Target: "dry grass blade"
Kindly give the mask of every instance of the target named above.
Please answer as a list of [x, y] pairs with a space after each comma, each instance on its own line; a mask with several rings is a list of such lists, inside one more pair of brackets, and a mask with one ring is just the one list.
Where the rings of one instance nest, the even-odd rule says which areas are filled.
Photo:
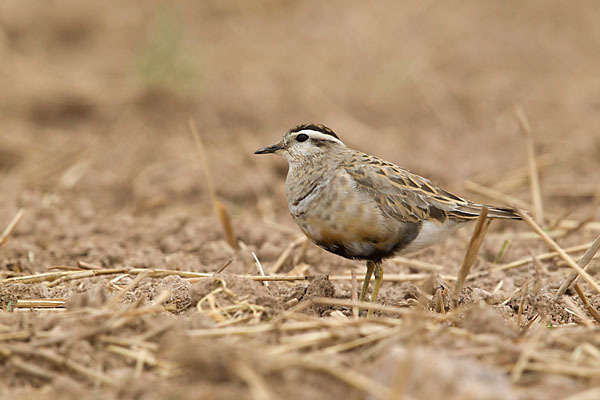
[[101, 270], [102, 272], [96, 270], [92, 271], [63, 271], [43, 273], [31, 275], [14, 277], [3, 279], [1, 282], [5, 284], [10, 283], [37, 283], [47, 281], [53, 281], [65, 278], [64, 280], [78, 279], [98, 275], [107, 275], [126, 272], [128, 270], [124, 268], [116, 268], [114, 269], [109, 269]]
[[295, 266], [299, 265], [302, 260], [304, 260], [305, 256], [310, 244], [310, 240], [305, 240], [301, 245], [299, 251], [294, 255], [293, 260], [293, 265]]
[[[254, 252], [251, 253], [255, 261], [257, 268], [259, 272], [262, 277], [266, 276], [263, 268], [258, 258]], [[269, 287], [268, 282], [269, 281], [263, 281], [264, 286]]]
[[53, 287], [63, 283], [67, 281], [92, 277], [104, 275], [110, 275], [127, 272], [127, 268], [114, 268], [116, 269], [92, 270], [85, 270], [80, 272], [76, 272], [66, 275], [64, 275], [53, 281], [48, 283], [48, 287]]
[[241, 275], [240, 277], [246, 278], [249, 279], [256, 281], [266, 282], [273, 281], [285, 281], [290, 282], [302, 280], [307, 280], [311, 277], [307, 276], [272, 276], [274, 275], [268, 276], [247, 276]]
[[203, 170], [205, 177], [205, 181], [210, 198], [211, 196], [211, 201], [215, 201], [217, 197], [216, 195], [216, 191], [212, 177], [209, 167], [204, 145], [201, 139], [197, 129], [196, 124], [194, 120], [190, 118], [188, 122], [189, 124], [190, 130], [194, 139], [197, 150], [200, 156], [200, 160], [202, 164]]
[[[568, 219], [564, 219], [558, 222], [558, 228], [562, 229], [571, 230], [577, 227], [581, 224], [581, 221], [574, 220]], [[600, 221], [592, 221], [584, 224], [581, 229], [585, 230], [596, 231], [600, 231]]]
[[215, 274], [219, 274], [223, 272], [235, 259], [234, 256], [227, 261], [220, 267], [215, 271]]
[[563, 304], [567, 307], [564, 308], [566, 312], [575, 316], [579, 320], [582, 325], [587, 328], [592, 328], [593, 322], [577, 304], [568, 296], [564, 296], [562, 299]]
[[284, 263], [289, 257], [293, 249], [307, 241], [306, 237], [303, 236], [289, 243], [288, 245], [276, 260], [271, 269], [271, 273], [275, 274], [280, 270]]
[[[25, 178], [28, 185], [42, 185], [48, 187], [55, 184], [67, 185], [70, 183], [76, 183], [76, 179], [78, 174], [77, 169], [85, 171], [85, 167], [76, 167], [86, 155], [87, 150], [77, 149], [72, 151], [47, 153], [48, 155], [45, 159], [40, 161], [27, 171], [25, 171]], [[61, 177], [66, 173], [68, 178], [61, 182]], [[69, 170], [75, 171], [70, 173], [66, 172]], [[75, 170], [72, 169], [74, 166]]]
[[[501, 271], [520, 267], [528, 264], [534, 262], [532, 257], [530, 256], [505, 264], [501, 265], [490, 269], [492, 272]], [[571, 253], [580, 252], [588, 249], [594, 243], [592, 242], [584, 244], [574, 246], [563, 249], [567, 253]], [[559, 256], [559, 252], [545, 252], [534, 257], [539, 261], [543, 261]]]
[[112, 297], [104, 304], [108, 308], [112, 308], [117, 305], [120, 300], [130, 291], [136, 287], [141, 281], [146, 278], [151, 274], [150, 269], [141, 273], [134, 278], [128, 285], [123, 288]]
[[549, 231], [554, 231], [560, 226], [565, 223], [567, 217], [568, 217], [576, 210], [573, 208], [568, 208], [564, 210], [559, 214], [554, 216], [553, 215], [553, 220], [548, 224], [547, 229]]
[[125, 271], [130, 275], [144, 273], [150, 271], [149, 277], [157, 278], [158, 277], [163, 277], [171, 275], [175, 275], [179, 276], [183, 278], [203, 278], [210, 277], [214, 276], [214, 273], [206, 273], [200, 272], [184, 271], [164, 269], [154, 268], [150, 269], [144, 268], [137, 268]]
[[228, 243], [234, 250], [238, 250], [238, 245], [237, 241], [228, 211], [218, 198], [208, 163], [208, 159], [206, 153], [205, 148], [197, 129], [195, 121], [193, 119], [189, 119], [189, 126], [195, 142], [200, 158], [205, 177], [206, 184], [215, 214], [220, 222]]
[[535, 220], [538, 224], [542, 224], [544, 220], [543, 208], [540, 184], [538, 170], [536, 163], [534, 143], [532, 131], [531, 127], [527, 119], [522, 106], [519, 105], [515, 107], [515, 114], [520, 126], [522, 132], [525, 138], [526, 152], [527, 150], [531, 194], [534, 208], [533, 208]]
[[437, 306], [442, 314], [442, 315], [446, 315], [446, 310], [444, 300], [446, 289], [442, 288], [444, 289], [438, 288], [435, 293], [434, 298], [438, 297], [437, 298], [438, 302]]
[[[99, 276], [122, 274], [136, 275], [144, 273], [149, 277], [158, 278], [172, 275], [176, 275], [194, 282], [200, 279], [215, 277], [216, 273], [184, 271], [164, 269], [155, 269], [137, 268], [133, 269], [121, 268], [113, 268], [109, 269], [98, 269], [79, 271], [61, 271], [7, 278], [2, 280], [2, 283], [37, 283], [45, 281], [52, 281], [47, 285], [51, 288], [67, 281], [89, 278]], [[278, 281], [287, 282], [310, 280], [313, 276], [295, 275], [236, 275], [241, 278], [262, 282]], [[418, 281], [426, 279], [431, 276], [428, 274], [389, 274], [385, 276], [387, 282], [399, 282]], [[331, 275], [328, 280], [337, 281], [351, 281], [352, 275]], [[443, 275], [440, 277], [445, 280], [456, 280], [455, 276]]]
[[[581, 269], [585, 271], [589, 263], [594, 257], [600, 248], [600, 237], [599, 235], [586, 252], [583, 257], [579, 260], [578, 264]], [[568, 289], [577, 279], [579, 275], [577, 272], [572, 272], [568, 277], [561, 285], [554, 297], [554, 300], [556, 300], [565, 293]]]
[[[215, 273], [208, 273], [160, 269], [155, 269], [137, 268], [133, 269], [121, 268], [113, 268], [109, 269], [96, 269], [81, 271], [62, 271], [43, 273], [31, 275], [8, 278], [2, 280], [2, 283], [37, 283], [45, 281], [54, 281], [49, 284], [50, 288], [66, 281], [89, 278], [96, 276], [101, 276], [121, 274], [126, 274], [135, 275], [149, 271], [149, 277], [162, 277], [172, 275], [176, 275], [185, 278], [200, 278], [213, 277]], [[282, 280], [303, 280], [307, 278], [303, 276], [301, 277], [292, 277], [293, 279], [288, 279], [282, 276]], [[259, 280], [263, 279], [263, 277], [246, 276], [246, 278]], [[273, 280], [277, 280], [280, 277], [273, 277]]]
[[218, 218], [223, 228], [227, 242], [234, 250], [238, 250], [238, 245], [232, 222], [228, 211], [224, 204], [217, 198], [214, 203], [215, 210]]
[[459, 270], [456, 283], [452, 295], [452, 301], [455, 306], [457, 305], [459, 293], [462, 288], [472, 266], [476, 260], [478, 252], [490, 222], [487, 218], [488, 208], [484, 206], [481, 210], [468, 247]]
[[528, 203], [507, 194], [501, 192], [495, 189], [489, 188], [475, 182], [471, 181], [466, 181], [464, 185], [466, 189], [474, 193], [476, 193], [492, 200], [494, 200], [507, 205], [517, 204], [520, 207], [524, 209], [531, 209], [531, 207]]
[[583, 228], [588, 224], [594, 221], [598, 207], [600, 206], [600, 185], [595, 194], [591, 205], [590, 206], [587, 216], [574, 226], [566, 231], [565, 234], [571, 234]]
[[102, 269], [102, 267], [97, 265], [92, 264], [82, 261], [78, 261], [77, 264], [78, 268], [85, 269]]
[[65, 299], [29, 299], [25, 300], [18, 300], [16, 306], [18, 308], [57, 308], [64, 307], [65, 303]]
[[517, 208], [516, 210], [523, 219], [534, 231], [538, 233], [547, 244], [556, 251], [561, 258], [572, 268], [580, 275], [593, 287], [596, 292], [600, 293], [600, 287], [589, 274], [580, 267], [564, 250], [541, 229], [531, 218], [531, 217]]
[[[352, 270], [351, 273], [351, 300], [354, 302], [358, 300], [358, 287], [357, 276], [356, 271]], [[359, 308], [357, 307], [353, 307], [352, 309], [352, 313], [354, 318], [357, 319], [359, 318]]]
[[48, 266], [44, 269], [49, 270], [53, 270], [72, 271], [80, 271], [83, 269], [82, 268], [70, 266], [62, 265], [54, 265], [52, 266]]
[[16, 356], [12, 356], [9, 360], [10, 364], [22, 371], [28, 374], [50, 381], [57, 377], [55, 373], [39, 366], [35, 364], [25, 361], [20, 357]]
[[1, 246], [7, 241], [9, 236], [10, 236], [21, 220], [24, 214], [24, 210], [20, 209], [15, 216], [0, 235], [0, 246]]
[[600, 323], [600, 314], [589, 302], [587, 298], [580, 287], [577, 283], [574, 283], [574, 288], [584, 305], [590, 314], [596, 321]]
[[527, 332], [536, 321], [540, 318], [540, 314], [535, 314], [531, 319], [521, 330], [521, 335], [525, 335]]
[[[504, 192], [508, 192], [513, 191], [526, 184], [529, 180], [529, 171], [528, 164], [520, 165], [511, 170], [507, 171], [507, 166], [503, 166], [495, 171], [485, 171], [473, 177], [472, 180], [476, 182], [483, 182], [484, 185], [490, 186], [499, 191]], [[536, 163], [539, 171], [555, 164], [558, 158], [555, 153], [547, 153], [536, 156]]]

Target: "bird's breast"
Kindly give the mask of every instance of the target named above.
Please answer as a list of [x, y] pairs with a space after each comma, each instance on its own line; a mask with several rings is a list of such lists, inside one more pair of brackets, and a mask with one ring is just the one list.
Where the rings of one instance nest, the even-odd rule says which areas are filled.
[[416, 235], [419, 229], [419, 223], [403, 223], [385, 216], [369, 196], [353, 188], [349, 182], [342, 184], [334, 181], [317, 185], [314, 189], [307, 191], [305, 196], [287, 199], [292, 216], [297, 224], [309, 239], [324, 249], [347, 258], [378, 259], [387, 257], [395, 252], [397, 248], [403, 245], [405, 240], [412, 240]]

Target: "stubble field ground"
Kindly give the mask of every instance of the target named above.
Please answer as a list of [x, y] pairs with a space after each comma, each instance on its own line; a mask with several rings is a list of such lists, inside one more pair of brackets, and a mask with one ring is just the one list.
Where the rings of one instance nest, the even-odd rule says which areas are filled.
[[[99, 1], [60, 0], [47, 2], [1, 2], [0, 12], [0, 230], [15, 222], [0, 245], [0, 392], [4, 398], [204, 398], [563, 399], [600, 398], [600, 333], [592, 312], [600, 308], [600, 293], [580, 278], [581, 296], [572, 288], [561, 298], [554, 295], [573, 270], [542, 239], [524, 222], [492, 222], [455, 307], [449, 300], [474, 226], [469, 226], [438, 246], [385, 263], [386, 276], [374, 318], [357, 318], [353, 315], [351, 270], [361, 279], [365, 265], [331, 255], [304, 240], [288, 214], [284, 195], [285, 160], [252, 155], [254, 149], [275, 143], [286, 129], [300, 122], [322, 122], [334, 129], [346, 144], [398, 164], [461, 196], [492, 204], [515, 203], [534, 212], [525, 139], [514, 112], [522, 109], [532, 128], [544, 215], [542, 226], [577, 262], [600, 233], [597, 209], [600, 177], [600, 10], [594, 1], [422, 2], [215, 1], [191, 2], [134, 1], [117, 5]], [[207, 172], [232, 224], [238, 250], [233, 249], [214, 210], [206, 179]], [[204, 168], [188, 125], [195, 120], [209, 167]], [[253, 252], [273, 281], [262, 283]], [[598, 257], [585, 270], [599, 283]]]

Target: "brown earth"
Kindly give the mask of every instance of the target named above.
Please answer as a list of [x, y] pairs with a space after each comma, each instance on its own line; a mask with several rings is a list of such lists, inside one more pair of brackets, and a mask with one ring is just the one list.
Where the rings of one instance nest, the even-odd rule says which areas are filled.
[[[355, 268], [360, 282], [364, 266], [303, 243], [287, 211], [283, 186], [287, 167], [284, 160], [252, 154], [255, 149], [273, 143], [293, 124], [310, 121], [326, 123], [350, 146], [395, 162], [460, 195], [498, 205], [503, 199], [474, 192], [473, 181], [531, 204], [525, 143], [513, 110], [520, 105], [532, 127], [540, 175], [546, 228], [563, 248], [592, 242], [600, 231], [596, 210], [600, 177], [600, 9], [595, 1], [466, 2], [240, 1], [123, 2], [59, 0], [42, 2], [0, 2], [0, 230], [23, 209], [25, 214], [0, 248], [0, 394], [5, 398], [172, 398], [304, 398], [591, 399], [600, 397], [600, 337], [597, 324], [573, 289], [557, 301], [552, 296], [572, 270], [558, 256], [500, 271], [493, 268], [550, 250], [523, 222], [493, 222], [454, 310], [449, 298], [473, 228], [408, 258], [441, 266], [433, 269], [398, 259], [388, 261], [379, 304], [387, 306], [370, 319], [353, 317], [349, 272]], [[228, 210], [240, 249], [232, 250], [214, 213], [202, 165], [189, 128], [189, 118], [196, 122], [219, 198]], [[258, 282], [254, 252], [267, 273], [308, 277], [306, 281]], [[592, 308], [600, 309], [600, 295], [584, 280], [579, 283]], [[590, 262], [588, 272], [599, 281], [598, 258]], [[176, 271], [211, 273], [223, 270], [214, 276], [191, 276]], [[90, 271], [89, 275], [69, 280], [67, 273]], [[278, 258], [288, 247], [291, 251], [274, 272]], [[55, 272], [43, 282], [40, 273]], [[585, 249], [572, 253], [577, 261]]]

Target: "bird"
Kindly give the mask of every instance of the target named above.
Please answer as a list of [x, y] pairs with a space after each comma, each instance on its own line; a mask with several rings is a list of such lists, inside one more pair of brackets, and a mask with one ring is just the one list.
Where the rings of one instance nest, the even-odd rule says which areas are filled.
[[[396, 255], [416, 252], [443, 240], [468, 222], [477, 219], [484, 205], [460, 197], [432, 184], [430, 180], [385, 160], [353, 149], [345, 145], [333, 130], [322, 124], [307, 123], [296, 126], [287, 131], [276, 144], [256, 150], [254, 154], [274, 154], [283, 156], [288, 161], [288, 171], [285, 183], [285, 190], [289, 210], [293, 219], [308, 239], [325, 250], [348, 259], [365, 260], [367, 269], [358, 300], [365, 302], [372, 275], [375, 279], [370, 302], [376, 303], [383, 278], [383, 260]], [[512, 208], [486, 206], [488, 210], [487, 218], [522, 219]]]

